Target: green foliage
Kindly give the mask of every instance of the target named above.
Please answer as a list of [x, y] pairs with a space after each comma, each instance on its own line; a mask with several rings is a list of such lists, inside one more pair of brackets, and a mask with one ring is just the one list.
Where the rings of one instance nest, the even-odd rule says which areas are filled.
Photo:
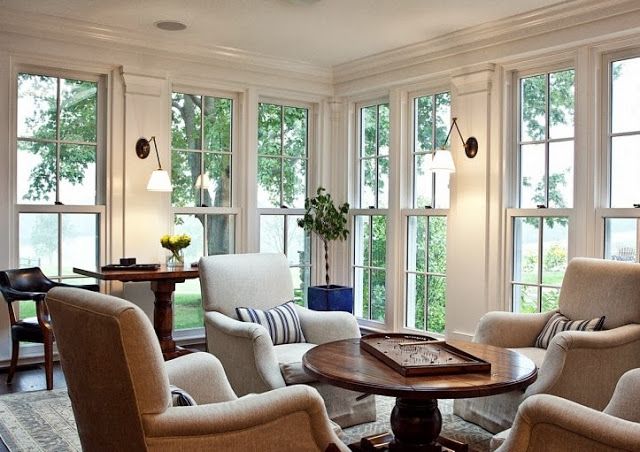
[[561, 246], [557, 244], [553, 244], [549, 248], [545, 254], [543, 262], [544, 262], [543, 268], [547, 272], [562, 272], [565, 270], [567, 263], [567, 255], [565, 247]]
[[345, 203], [337, 207], [334, 203], [331, 196], [323, 187], [318, 187], [315, 197], [307, 197], [304, 204], [305, 212], [303, 218], [297, 220], [298, 226], [303, 228], [308, 233], [315, 233], [323, 242], [325, 250], [326, 268], [326, 284], [329, 285], [328, 242], [335, 240], [345, 240], [350, 232], [346, 227], [349, 204]]

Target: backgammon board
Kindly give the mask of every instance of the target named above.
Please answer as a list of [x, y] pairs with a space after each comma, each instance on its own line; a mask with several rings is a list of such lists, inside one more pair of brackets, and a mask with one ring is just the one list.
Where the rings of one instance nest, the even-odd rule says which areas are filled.
[[378, 358], [404, 376], [431, 375], [462, 373], [489, 372], [492, 364], [448, 344], [443, 340], [438, 340], [428, 336], [419, 335], [401, 334], [372, 334], [364, 336], [360, 339], [360, 347]]

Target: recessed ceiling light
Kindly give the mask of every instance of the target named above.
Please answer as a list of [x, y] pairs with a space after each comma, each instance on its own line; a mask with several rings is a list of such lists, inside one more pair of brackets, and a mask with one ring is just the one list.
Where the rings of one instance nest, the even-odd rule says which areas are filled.
[[166, 31], [179, 31], [184, 30], [188, 27], [185, 24], [177, 21], [159, 21], [154, 24], [158, 29], [160, 29]]

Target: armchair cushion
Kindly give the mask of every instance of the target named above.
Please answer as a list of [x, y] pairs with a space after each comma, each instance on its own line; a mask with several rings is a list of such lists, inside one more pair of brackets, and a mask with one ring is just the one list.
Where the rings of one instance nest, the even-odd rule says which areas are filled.
[[287, 385], [307, 383], [315, 381], [315, 378], [306, 373], [302, 365], [302, 358], [307, 351], [315, 347], [315, 344], [305, 343], [299, 343], [295, 344], [284, 344], [273, 347], [275, 352], [283, 378]]
[[552, 338], [558, 333], [562, 331], [598, 331], [602, 329], [605, 320], [605, 316], [588, 320], [571, 320], [562, 314], [560, 313], [555, 313], [547, 322], [545, 326], [537, 337], [535, 345], [540, 348], [547, 348]]
[[257, 323], [265, 327], [268, 331], [274, 345], [306, 342], [305, 338], [300, 325], [300, 321], [292, 300], [268, 310], [263, 310], [244, 307], [236, 307], [236, 314], [241, 321]]

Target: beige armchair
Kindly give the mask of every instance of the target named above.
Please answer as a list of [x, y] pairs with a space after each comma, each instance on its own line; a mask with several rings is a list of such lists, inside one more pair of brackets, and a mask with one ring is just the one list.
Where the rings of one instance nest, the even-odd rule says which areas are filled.
[[208, 351], [220, 359], [224, 367], [232, 387], [237, 394], [259, 393], [292, 384], [305, 383], [316, 388], [325, 401], [329, 417], [342, 427], [346, 427], [376, 420], [374, 396], [367, 396], [319, 382], [304, 372], [301, 361], [304, 353], [316, 345], [332, 341], [361, 336], [355, 316], [344, 312], [319, 312], [296, 306], [302, 330], [307, 342], [284, 344], [274, 346], [266, 328], [258, 324], [239, 321], [235, 310], [236, 306], [266, 310], [293, 299], [294, 295], [291, 275], [286, 257], [280, 254], [264, 254], [211, 255], [201, 258], [199, 264]]
[[[640, 451], [640, 411], [638, 407], [640, 400], [640, 369], [635, 369], [625, 373], [618, 382], [612, 398], [603, 412], [554, 396], [543, 394], [533, 396], [524, 401], [519, 408], [513, 427], [509, 430], [497, 436], [507, 438], [496, 451], [501, 452], [559, 452], [574, 451], [587, 452]], [[492, 447], [498, 446], [502, 439], [494, 437]]]
[[482, 317], [474, 337], [475, 342], [510, 348], [530, 357], [539, 368], [537, 381], [524, 391], [516, 391], [489, 397], [455, 400], [453, 413], [494, 433], [511, 427], [521, 401], [535, 394], [551, 394], [597, 410], [602, 410], [610, 399], [619, 378], [629, 369], [640, 367], [640, 264], [585, 258], [575, 258], [570, 261], [563, 280], [559, 298], [559, 311], [571, 319], [589, 319], [606, 316], [603, 331], [588, 332], [580, 331], [563, 331], [553, 338], [546, 350], [534, 346], [537, 337], [553, 313], [527, 314], [492, 312]]
[[[261, 394], [237, 398], [227, 380], [220, 362], [209, 353], [193, 353], [165, 363], [150, 321], [138, 307], [122, 299], [78, 289], [54, 288], [48, 294], [46, 300], [50, 310], [63, 368], [83, 450], [98, 451], [202, 451], [206, 450], [243, 451], [302, 451], [349, 450], [333, 432], [321, 398], [314, 389], [302, 385], [283, 388]], [[197, 402], [197, 406], [171, 407], [170, 382], [189, 392]]]

